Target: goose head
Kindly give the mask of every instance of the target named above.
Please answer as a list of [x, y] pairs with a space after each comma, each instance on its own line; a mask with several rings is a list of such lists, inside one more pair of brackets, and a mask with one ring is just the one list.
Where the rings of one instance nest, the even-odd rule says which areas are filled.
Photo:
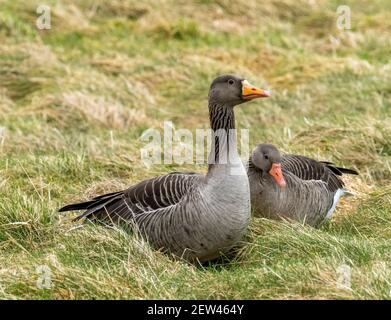
[[251, 157], [251, 161], [256, 168], [260, 169], [263, 173], [267, 173], [272, 176], [276, 183], [282, 188], [286, 187], [286, 183], [282, 173], [281, 166], [281, 155], [278, 149], [274, 145], [270, 144], [261, 144], [256, 147], [252, 153]]
[[252, 85], [246, 80], [242, 78], [232, 75], [223, 75], [216, 78], [212, 83], [210, 87], [209, 94], [209, 98], [210, 104], [216, 104], [220, 105], [233, 106], [255, 99], [265, 97], [269, 97], [271, 93], [267, 90], [261, 89]]

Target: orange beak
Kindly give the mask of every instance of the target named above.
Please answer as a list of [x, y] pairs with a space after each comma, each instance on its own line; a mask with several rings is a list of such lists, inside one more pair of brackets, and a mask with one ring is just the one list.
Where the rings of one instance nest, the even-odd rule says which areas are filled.
[[261, 89], [254, 86], [250, 84], [247, 80], [243, 80], [242, 83], [242, 98], [246, 100], [250, 100], [258, 98], [267, 97], [271, 96], [270, 95], [270, 92], [267, 90]]
[[269, 174], [274, 178], [276, 182], [281, 188], [285, 188], [286, 186], [286, 182], [282, 174], [281, 168], [281, 164], [279, 163], [274, 163], [273, 165], [272, 163], [272, 168], [270, 169]]

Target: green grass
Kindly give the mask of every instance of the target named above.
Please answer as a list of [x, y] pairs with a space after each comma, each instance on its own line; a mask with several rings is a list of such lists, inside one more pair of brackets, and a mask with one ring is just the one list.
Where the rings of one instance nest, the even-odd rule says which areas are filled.
[[[0, 298], [18, 299], [167, 298], [241, 298], [320, 299], [329, 298], [390, 299], [391, 281], [391, 31], [391, 6], [388, 0], [344, 1], [352, 9], [352, 30], [339, 31], [336, 26], [336, 11], [339, 1], [272, 0], [259, 2], [254, 0], [185, 2], [180, 6], [173, 1], [46, 1], [52, 7], [52, 30], [39, 31], [35, 28], [36, 8], [41, 1], [0, 1], [0, 128], [0, 198]], [[197, 129], [208, 126], [206, 100], [209, 83], [216, 75], [231, 72], [241, 75], [253, 83], [274, 90], [271, 98], [245, 105], [237, 110], [237, 127], [250, 129], [251, 146], [263, 142], [272, 142], [284, 151], [297, 153], [355, 168], [360, 172], [360, 177], [346, 177], [346, 185], [357, 194], [340, 202], [332, 220], [318, 230], [300, 225], [254, 218], [247, 236], [232, 255], [207, 266], [190, 265], [154, 251], [141, 239], [124, 231], [91, 225], [76, 229], [69, 215], [58, 214], [57, 209], [67, 203], [88, 198], [99, 193], [118, 190], [143, 179], [175, 170], [206, 171], [206, 166], [173, 165], [145, 167], [140, 159], [141, 133], [148, 128], [162, 128], [164, 120], [172, 120], [177, 128]], [[41, 265], [50, 267], [52, 287], [48, 289], [36, 287]], [[351, 289], [337, 286], [338, 270], [344, 264], [351, 269]]]

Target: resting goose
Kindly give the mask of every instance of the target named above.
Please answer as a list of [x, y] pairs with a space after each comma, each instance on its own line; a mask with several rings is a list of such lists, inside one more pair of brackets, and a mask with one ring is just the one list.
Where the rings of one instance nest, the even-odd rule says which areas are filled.
[[281, 218], [286, 218], [300, 221], [315, 227], [319, 226], [324, 221], [330, 218], [341, 196], [349, 193], [344, 187], [344, 183], [340, 177], [343, 173], [352, 174], [358, 174], [355, 170], [337, 167], [329, 162], [321, 162], [299, 155], [281, 155], [279, 151], [273, 144], [260, 144], [254, 150], [247, 165], [251, 194], [251, 203], [255, 215], [276, 219]]
[[198, 260], [204, 262], [216, 258], [236, 244], [245, 233], [251, 215], [249, 185], [247, 174], [237, 152], [236, 136], [231, 129], [235, 129], [234, 106], [257, 98], [269, 96], [268, 92], [250, 85], [246, 80], [230, 75], [224, 75], [215, 79], [211, 85], [208, 98], [210, 123], [214, 136], [208, 162], [208, 171], [206, 176], [195, 173], [182, 173], [176, 172], [143, 181], [125, 190], [98, 196], [87, 202], [73, 204], [63, 207], [58, 211], [85, 210], [76, 220], [84, 218], [89, 220], [110, 223], [127, 222], [138, 229], [149, 241], [153, 247], [167, 251], [191, 261]]

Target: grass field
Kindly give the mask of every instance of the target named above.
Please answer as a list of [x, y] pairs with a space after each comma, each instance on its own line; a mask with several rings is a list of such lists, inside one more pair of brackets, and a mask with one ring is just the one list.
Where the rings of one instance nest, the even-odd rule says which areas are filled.
[[[391, 2], [387, 0], [330, 0], [208, 1], [92, 1], [44, 1], [51, 9], [51, 30], [38, 30], [35, 25], [39, 1], [0, 1], [0, 299], [118, 299], [173, 298], [326, 299], [391, 299]], [[347, 186], [357, 194], [340, 202], [332, 220], [318, 230], [300, 225], [254, 218], [247, 236], [233, 257], [207, 266], [190, 265], [154, 251], [144, 241], [121, 230], [89, 225], [77, 228], [70, 220], [73, 215], [58, 214], [58, 208], [72, 201], [83, 200], [100, 193], [118, 190], [143, 179], [172, 171], [193, 170], [204, 173], [207, 166], [185, 165], [157, 165], [146, 168], [140, 158], [140, 135], [148, 128], [162, 129], [164, 120], [172, 120], [177, 128], [208, 128], [207, 91], [214, 76], [224, 73], [240, 74], [254, 84], [273, 89], [272, 98], [253, 102], [236, 110], [237, 128], [250, 128], [251, 146], [263, 142], [273, 142], [283, 151], [302, 154], [357, 169], [361, 176], [345, 178]], [[351, 8], [351, 30], [337, 29], [337, 8], [341, 3]], [[340, 276], [349, 273], [351, 285], [341, 286]]]

